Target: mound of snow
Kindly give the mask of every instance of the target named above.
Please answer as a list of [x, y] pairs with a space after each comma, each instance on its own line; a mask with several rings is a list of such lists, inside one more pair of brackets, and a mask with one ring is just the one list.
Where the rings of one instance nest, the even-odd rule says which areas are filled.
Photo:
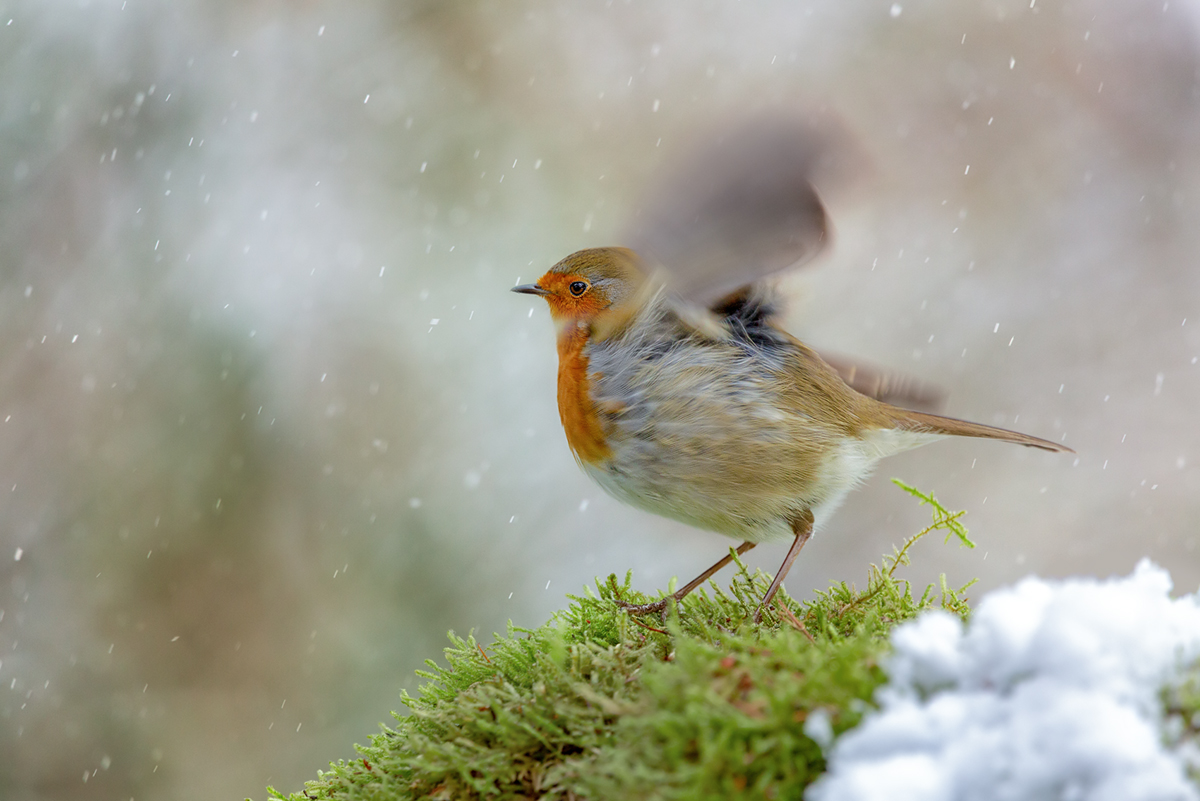
[[1031, 577], [982, 599], [968, 625], [943, 612], [928, 613], [894, 631], [888, 682], [877, 697], [881, 708], [833, 744], [827, 775], [809, 789], [807, 801], [984, 801], [989, 800], [1200, 801], [1200, 794], [1187, 777], [1188, 764], [1196, 765], [1194, 746], [1167, 743], [1161, 695], [1200, 655], [1200, 608], [1194, 595], [1172, 600], [1168, 572], [1143, 560], [1130, 577], [1104, 581], [1083, 579], [1051, 582]]

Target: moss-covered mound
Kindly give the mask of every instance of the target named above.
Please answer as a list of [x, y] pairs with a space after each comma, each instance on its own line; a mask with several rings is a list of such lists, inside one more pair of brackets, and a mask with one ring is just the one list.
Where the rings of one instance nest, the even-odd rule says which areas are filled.
[[857, 724], [885, 677], [881, 667], [891, 627], [935, 606], [965, 617], [968, 611], [962, 589], [928, 587], [919, 597], [895, 574], [913, 543], [940, 528], [970, 544], [958, 519], [929, 496], [904, 488], [934, 507], [934, 523], [870, 570], [865, 590], [841, 583], [803, 603], [780, 593], [760, 625], [751, 621], [771, 577], [748, 573], [741, 561], [730, 589], [692, 593], [663, 624], [656, 616], [633, 620], [615, 601], [651, 601], [612, 576], [536, 630], [512, 628], [489, 646], [451, 635], [444, 666], [430, 661], [419, 696], [402, 698], [411, 711], [359, 749], [361, 758], [334, 764], [301, 792], [279, 799], [394, 799], [559, 798], [563, 799], [794, 798], [825, 769], [820, 743]]

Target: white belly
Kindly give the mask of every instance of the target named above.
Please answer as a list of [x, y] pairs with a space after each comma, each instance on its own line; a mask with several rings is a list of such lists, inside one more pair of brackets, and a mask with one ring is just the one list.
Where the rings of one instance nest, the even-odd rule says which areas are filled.
[[793, 536], [792, 522], [803, 510], [812, 510], [817, 528], [836, 509], [848, 492], [868, 477], [880, 458], [942, 438], [938, 435], [880, 429], [860, 439], [847, 439], [825, 453], [822, 467], [816, 471], [817, 478], [801, 492], [791, 491], [785, 486], [776, 487], [770, 480], [772, 473], [784, 474], [768, 463], [761, 466], [762, 483], [751, 496], [743, 489], [730, 487], [726, 492], [719, 486], [694, 487], [680, 477], [663, 483], [636, 465], [626, 470], [622, 464], [583, 465], [585, 471], [612, 495], [622, 501], [657, 514], [740, 540], [758, 542], [787, 539]]

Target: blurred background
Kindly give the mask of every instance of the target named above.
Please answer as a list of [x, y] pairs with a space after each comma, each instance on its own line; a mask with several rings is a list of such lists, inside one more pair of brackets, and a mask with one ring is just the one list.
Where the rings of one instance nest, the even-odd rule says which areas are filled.
[[[377, 730], [450, 630], [480, 634], [539, 624], [594, 578], [633, 569], [634, 586], [650, 592], [707, 567], [731, 542], [618, 505], [577, 471], [557, 421], [553, 332], [543, 302], [506, 291], [577, 248], [614, 243], [654, 171], [695, 137], [763, 111], [821, 107], [841, 119], [863, 153], [864, 179], [827, 199], [837, 238], [830, 252], [786, 280], [789, 329], [815, 346], [912, 374], [947, 391], [946, 413], [1066, 441], [1078, 459], [974, 440], [943, 443], [889, 460], [807, 546], [786, 584], [798, 598], [835, 580], [864, 582], [868, 564], [928, 522], [928, 513], [887, 481], [895, 475], [968, 512], [975, 551], [929, 541], [915, 552], [914, 581], [982, 579], [974, 594], [1027, 575], [1124, 574], [1144, 555], [1170, 568], [1182, 593], [1196, 590], [1200, 472], [1200, 322], [1197, 2], [1176, 0], [956, 0], [573, 3], [218, 0], [16, 0], [0, 5], [0, 692], [0, 796], [7, 799], [264, 798], [266, 784], [290, 791]], [[785, 543], [752, 551], [750, 563], [775, 570]]]

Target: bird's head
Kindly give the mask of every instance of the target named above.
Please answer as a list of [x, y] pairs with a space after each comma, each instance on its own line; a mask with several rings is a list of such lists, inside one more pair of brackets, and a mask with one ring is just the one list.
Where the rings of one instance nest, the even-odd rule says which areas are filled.
[[513, 292], [542, 296], [547, 301], [553, 319], [559, 327], [572, 322], [589, 324], [603, 318], [605, 313], [622, 308], [627, 302], [634, 301], [638, 291], [646, 280], [637, 255], [629, 249], [617, 247], [604, 247], [577, 251], [557, 263], [535, 283], [513, 287]]

